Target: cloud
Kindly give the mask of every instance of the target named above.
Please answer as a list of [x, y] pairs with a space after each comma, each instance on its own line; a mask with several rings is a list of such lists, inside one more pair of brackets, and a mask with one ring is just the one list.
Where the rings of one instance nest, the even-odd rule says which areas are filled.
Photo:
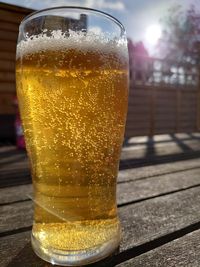
[[93, 0], [86, 0], [86, 6], [91, 8], [104, 9], [121, 10], [125, 10], [125, 6], [123, 2], [121, 1], [117, 1], [97, 0], [99, 1]]
[[5, 2], [18, 5], [23, 6], [34, 9], [41, 9], [50, 7], [63, 6], [80, 6], [97, 9], [104, 10], [122, 11], [125, 10], [125, 5], [123, 1], [119, 0], [70, 0], [59, 0], [55, 1], [51, 0], [45, 0], [41, 1], [33, 0], [19, 0], [21, 1], [15, 0], [4, 0], [4, 2]]

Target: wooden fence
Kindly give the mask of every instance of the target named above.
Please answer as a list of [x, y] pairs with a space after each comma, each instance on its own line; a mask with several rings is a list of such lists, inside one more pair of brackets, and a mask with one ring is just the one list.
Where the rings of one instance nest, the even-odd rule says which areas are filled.
[[155, 58], [144, 57], [137, 55], [132, 56], [134, 57], [130, 57], [130, 81], [129, 102], [129, 106], [126, 129], [126, 137], [142, 135], [149, 135], [170, 133], [199, 131], [200, 127], [200, 102], [199, 79], [198, 68], [191, 63], [183, 63], [163, 60]]

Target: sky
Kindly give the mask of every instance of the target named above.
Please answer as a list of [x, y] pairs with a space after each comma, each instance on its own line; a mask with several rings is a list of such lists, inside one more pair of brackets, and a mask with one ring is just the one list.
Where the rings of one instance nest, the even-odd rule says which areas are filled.
[[[200, 10], [200, 0], [3, 0], [3, 2], [34, 9], [40, 9], [57, 6], [71, 5], [72, 6], [81, 6], [93, 8], [101, 10], [106, 12], [112, 15], [122, 22], [125, 27], [127, 32], [127, 36], [131, 38], [135, 42], [139, 41], [143, 41], [147, 47], [151, 50], [151, 46], [153, 45], [149, 39], [152, 31], [148, 32], [152, 26], [156, 26], [160, 25], [160, 19], [164, 17], [167, 13], [168, 9], [172, 6], [178, 4], [182, 5], [183, 9], [187, 9], [191, 4], [195, 4], [196, 8]], [[159, 35], [159, 32], [156, 34]]]

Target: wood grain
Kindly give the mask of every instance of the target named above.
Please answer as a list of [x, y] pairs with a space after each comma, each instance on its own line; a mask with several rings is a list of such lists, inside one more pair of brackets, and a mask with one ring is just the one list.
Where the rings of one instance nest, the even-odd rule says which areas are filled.
[[14, 23], [19, 24], [25, 16], [25, 14], [23, 14], [19, 13], [6, 10], [0, 9], [0, 19], [4, 21], [6, 21], [10, 23], [10, 22]]
[[[199, 159], [195, 160], [189, 160], [181, 162], [174, 163], [160, 164], [158, 169], [154, 166], [149, 166], [132, 169], [124, 170], [120, 171], [118, 177], [118, 204], [122, 204], [128, 201], [134, 201], [140, 199], [151, 197], [156, 195], [193, 186], [200, 183], [199, 177], [200, 175], [200, 160]], [[0, 189], [0, 204], [21, 201], [28, 199], [27, 195], [32, 193], [32, 184], [22, 185], [15, 187], [11, 187]], [[9, 171], [10, 175], [16, 176], [20, 177], [20, 173], [24, 173], [27, 169], [22, 168], [20, 169], [15, 169]], [[1, 172], [2, 175], [6, 175], [5, 172]], [[188, 177], [192, 177], [189, 180]], [[136, 181], [133, 183], [131, 182]]]
[[[200, 188], [193, 188], [186, 191], [160, 197], [134, 204], [125, 206], [118, 209], [122, 224], [122, 239], [120, 253], [124, 253], [131, 248], [133, 251], [135, 246], [137, 246], [174, 232], [175, 231], [183, 228], [197, 221], [200, 222], [200, 216], [198, 212], [200, 205]], [[24, 262], [24, 257], [32, 264], [36, 264], [38, 260], [37, 258], [32, 259], [28, 252], [30, 253], [30, 242], [28, 242], [24, 233], [20, 233], [23, 237], [16, 236], [16, 240], [20, 239], [22, 241], [14, 243], [16, 247], [14, 254], [19, 253], [17, 258], [12, 259], [12, 264], [20, 263]], [[13, 241], [9, 236], [1, 239], [1, 246], [4, 246], [4, 250], [8, 251], [13, 245]], [[27, 224], [24, 219], [22, 224]], [[27, 215], [27, 209], [23, 213]], [[31, 266], [35, 266], [33, 265], [26, 265], [26, 267]], [[27, 246], [29, 249], [27, 252]], [[22, 246], [24, 249], [21, 250]], [[133, 255], [134, 257], [134, 250]]]
[[[200, 193], [198, 197], [198, 192], [200, 191], [200, 187], [196, 187], [169, 195], [164, 196], [150, 199], [148, 201], [144, 201], [135, 204], [129, 205], [119, 209], [121, 216], [122, 220], [126, 219], [126, 223], [131, 224], [135, 219], [139, 219], [143, 220], [143, 216], [142, 214], [144, 211], [144, 217], [150, 216], [149, 211], [154, 218], [154, 213], [158, 214], [154, 207], [157, 207], [160, 212], [161, 220], [167, 220], [165, 217], [165, 211], [167, 215], [170, 211], [167, 210], [169, 207], [168, 203], [171, 203], [172, 207], [171, 208], [174, 213], [174, 218], [177, 218], [179, 215], [179, 209], [181, 212], [185, 211], [186, 221], [197, 220], [200, 216], [198, 213], [194, 212], [194, 208], [198, 209], [198, 205], [200, 205]], [[1, 216], [2, 226], [0, 230], [1, 233], [9, 231], [18, 229], [24, 227], [30, 226], [32, 222], [32, 203], [29, 201], [26, 202], [16, 203], [10, 205], [0, 206], [0, 212]], [[141, 200], [147, 197], [151, 197], [162, 193], [166, 193], [167, 189], [164, 188], [168, 185], [166, 181], [163, 182], [164, 186], [160, 182], [160, 186], [156, 186], [156, 182], [154, 180], [149, 190], [148, 188], [148, 183], [142, 180], [143, 186], [136, 183], [136, 191], [134, 191], [134, 184], [129, 186], [132, 190], [130, 188], [128, 192], [122, 190], [122, 188], [127, 189], [127, 186], [123, 184], [121, 190], [119, 185], [120, 196], [119, 194], [118, 204], [124, 204], [127, 202], [135, 201], [140, 199]], [[169, 187], [168, 191], [177, 190], [181, 183], [178, 186], [176, 181]], [[180, 187], [183, 188], [193, 184], [184, 180], [185, 185]], [[197, 173], [193, 185], [197, 184], [198, 180]], [[188, 200], [183, 203], [179, 203], [183, 197]], [[153, 187], [157, 187], [152, 193], [151, 191]], [[159, 207], [156, 203], [163, 203]], [[180, 208], [176, 211], [176, 205]], [[153, 218], [151, 222], [151, 220], [147, 223], [153, 223]], [[191, 194], [194, 194], [190, 201]], [[127, 214], [123, 213], [127, 210]], [[188, 217], [188, 212], [191, 216]], [[166, 201], [162, 200], [166, 198]], [[192, 210], [189, 212], [189, 208]], [[138, 228], [139, 226], [139, 220], [138, 222]], [[131, 215], [133, 217], [131, 220]], [[134, 210], [134, 213], [131, 211]], [[174, 225], [177, 227], [177, 224]]]
[[197, 230], [182, 237], [153, 250], [139, 256], [133, 259], [122, 263], [116, 266], [121, 267], [160, 267], [184, 267], [182, 266], [189, 267], [199, 267], [200, 261], [200, 241], [199, 243], [200, 237], [200, 230]]

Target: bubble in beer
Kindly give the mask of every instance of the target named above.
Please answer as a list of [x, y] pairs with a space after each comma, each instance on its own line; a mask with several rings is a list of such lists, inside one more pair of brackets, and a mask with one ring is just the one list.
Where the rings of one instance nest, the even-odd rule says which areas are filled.
[[52, 247], [59, 250], [85, 250], [104, 243], [119, 235], [119, 225], [116, 212], [116, 196], [115, 187], [121, 147], [123, 139], [126, 114], [127, 110], [128, 80], [127, 52], [124, 48], [124, 43], [93, 34], [76, 33], [70, 32], [69, 38], [60, 31], [54, 31], [50, 37], [44, 32], [19, 43], [17, 47], [17, 92], [21, 104], [20, 108], [28, 152], [31, 157], [31, 165], [33, 182], [35, 189], [35, 221], [33, 227], [33, 236], [46, 247]]

